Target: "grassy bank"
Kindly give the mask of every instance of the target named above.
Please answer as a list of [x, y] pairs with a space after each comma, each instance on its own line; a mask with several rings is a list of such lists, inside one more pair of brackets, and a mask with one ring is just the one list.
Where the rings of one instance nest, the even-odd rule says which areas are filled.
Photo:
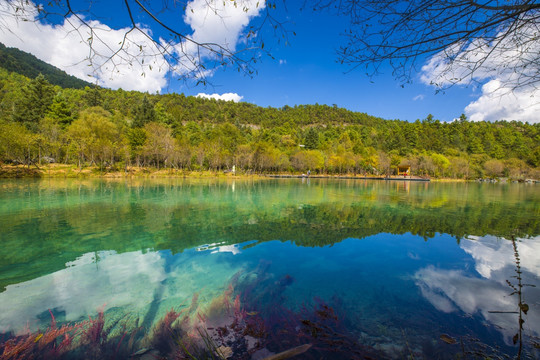
[[[99, 167], [91, 166], [80, 169], [75, 165], [61, 164], [46, 164], [41, 166], [9, 165], [4, 164], [0, 166], [0, 178], [185, 178], [211, 178], [234, 179], [258, 179], [269, 178], [269, 175], [276, 177], [300, 177], [301, 174], [282, 173], [262, 174], [239, 172], [233, 174], [230, 172], [205, 170], [201, 171], [169, 168], [158, 169], [151, 167], [128, 167], [124, 169], [109, 170], [109, 169], [102, 171]], [[353, 175], [347, 174], [313, 174], [310, 178], [344, 178], [353, 179], [355, 178], [364, 179], [363, 175], [357, 174]], [[431, 178], [431, 181], [444, 182], [463, 182], [472, 180], [453, 178]], [[383, 178], [383, 176], [367, 176], [370, 178]]]
[[129, 167], [125, 169], [117, 170], [107, 170], [103, 171], [98, 167], [93, 166], [80, 169], [76, 165], [56, 164], [49, 164], [36, 167], [37, 166], [12, 165], [4, 165], [0, 166], [0, 178], [126, 178], [133, 177], [164, 178], [168, 177], [213, 178], [261, 178], [265, 177], [257, 174], [234, 174], [221, 171], [196, 171], [176, 169], [169, 168], [161, 169], [142, 167]]

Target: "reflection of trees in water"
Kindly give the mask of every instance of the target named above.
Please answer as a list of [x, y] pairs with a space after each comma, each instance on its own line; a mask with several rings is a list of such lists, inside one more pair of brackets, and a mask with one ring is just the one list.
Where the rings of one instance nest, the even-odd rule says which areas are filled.
[[[365, 358], [453, 358], [462, 353], [473, 359], [479, 354], [492, 355], [511, 354], [511, 348], [493, 345], [494, 337], [474, 313], [481, 313], [489, 321], [508, 331], [508, 338], [512, 338], [517, 323], [515, 314], [510, 314], [508, 324], [496, 321], [499, 314], [492, 314], [488, 309], [499, 308], [507, 309], [516, 305], [503, 278], [517, 274], [512, 259], [514, 249], [511, 242], [489, 239], [465, 240], [461, 245], [479, 261], [492, 253], [467, 244], [478, 243], [489, 250], [505, 252], [511, 259], [501, 267], [497, 263], [487, 271], [485, 262], [482, 269], [490, 278], [475, 278], [454, 270], [441, 270], [431, 266], [416, 273], [417, 282], [430, 302], [452, 315], [442, 316], [416, 299], [411, 305], [403, 292], [371, 289], [373, 300], [357, 306], [368, 294], [362, 294], [352, 299], [336, 295], [324, 299], [314, 298], [291, 307], [292, 294], [288, 289], [301, 284], [302, 278], [286, 273], [272, 262], [263, 260], [256, 266], [232, 270], [219, 281], [219, 291], [212, 296], [203, 293], [193, 296], [193, 301], [179, 300], [178, 295], [189, 296], [195, 288], [186, 291], [190, 270], [182, 254], [172, 255], [163, 253], [100, 254], [99, 270], [94, 266], [95, 256], [90, 255], [62, 272], [66, 275], [77, 271], [81, 277], [72, 276], [71, 281], [61, 281], [60, 273], [55, 275], [56, 282], [68, 285], [88, 283], [88, 289], [98, 288], [102, 291], [88, 298], [89, 291], [80, 291], [80, 300], [72, 302], [76, 307], [65, 312], [64, 319], [80, 318], [89, 309], [94, 310], [106, 300], [108, 311], [98, 333], [90, 332], [91, 324], [82, 325], [83, 339], [93, 334], [98, 341], [75, 343], [76, 348], [67, 348], [67, 358], [79, 356], [89, 346], [104, 358], [120, 353], [125, 357], [135, 353], [141, 354], [151, 351], [153, 356], [172, 356], [173, 352], [187, 349], [203, 353], [218, 349], [239, 355], [261, 351], [268, 355], [310, 344], [302, 358], [360, 359]], [[136, 298], [135, 294], [146, 296], [145, 302], [152, 302], [142, 320], [128, 323], [128, 317], [116, 317], [114, 309], [123, 304], [119, 301]], [[539, 251], [533, 251], [523, 257], [523, 279], [531, 277]], [[40, 334], [18, 336], [17, 341], [27, 341], [31, 351], [44, 351], [34, 341]], [[167, 297], [173, 297], [174, 308], [164, 315], [154, 309]], [[104, 280], [115, 286], [124, 285], [128, 295], [116, 294], [112, 298]], [[207, 277], [205, 259], [211, 261], [213, 257], [191, 259]], [[37, 313], [49, 314], [47, 308], [55, 308], [55, 303], [41, 303]], [[175, 272], [168, 277], [177, 284], [168, 284], [163, 289], [165, 272]], [[526, 319], [533, 329], [539, 323], [536, 318], [531, 317]], [[534, 293], [527, 293], [528, 303], [537, 303]], [[27, 296], [11, 293], [6, 297], [16, 300]], [[523, 241], [534, 248], [539, 239]], [[20, 314], [12, 314], [16, 320], [30, 309], [21, 309]], [[472, 314], [471, 319], [463, 319], [460, 312]], [[213, 259], [213, 266], [223, 265], [223, 261]], [[142, 292], [133, 284], [141, 284], [146, 290]], [[124, 279], [120, 274], [130, 273], [132, 278]], [[202, 348], [195, 348], [202, 344], [200, 337], [206, 341]], [[26, 288], [35, 292], [35, 284]], [[482, 342], [487, 336], [490, 346]], [[442, 301], [445, 296], [447, 304], [446, 310]], [[170, 292], [174, 289], [180, 292], [175, 295]], [[532, 305], [528, 317], [535, 310]], [[44, 330], [47, 336], [53, 330]], [[127, 340], [136, 335], [135, 341]], [[435, 296], [429, 299], [429, 291]], [[170, 310], [170, 302], [165, 307]]]
[[[368, 297], [367, 293], [354, 298], [355, 307], [349, 307], [349, 303], [329, 302], [340, 319], [346, 319], [338, 309], [343, 309], [353, 314], [365, 311], [365, 317], [348, 316], [347, 328], [354, 327], [367, 334], [361, 336], [364, 345], [374, 346], [384, 340], [389, 347], [391, 341], [383, 338], [400, 339], [407, 337], [413, 351], [418, 347], [416, 339], [421, 338], [431, 342], [438, 337], [437, 329], [448, 326], [456, 331], [440, 331], [454, 336], [461, 334], [464, 323], [473, 325], [473, 332], [487, 331], [478, 319], [482, 317], [507, 331], [506, 337], [509, 344], [515, 333], [517, 324], [515, 314], [491, 314], [490, 310], [516, 307], [515, 297], [507, 296], [511, 291], [505, 281], [515, 274], [512, 242], [494, 237], [472, 240], [464, 239], [459, 245], [474, 258], [478, 272], [481, 276], [474, 277], [462, 271], [439, 269], [433, 266], [419, 270], [416, 278], [424, 295], [435, 305], [438, 298], [438, 309], [447, 311], [449, 315], [442, 314], [428, 306], [422, 306], [416, 295], [407, 298], [407, 291], [385, 291], [384, 276], [376, 271], [390, 266], [384, 262], [372, 272], [361, 275], [382, 283], [380, 289], [370, 289], [374, 300], [365, 302], [363, 307], [357, 305]], [[64, 289], [51, 293], [62, 295], [67, 290], [79, 289], [80, 300], [73, 302], [76, 307], [66, 312], [65, 317], [72, 319], [82, 316], [88, 309], [93, 310], [102, 305], [106, 296], [114, 296], [106, 303], [112, 307], [121, 307], [133, 299], [154, 304], [161, 299], [184, 297], [186, 286], [194, 282], [189, 278], [196, 268], [203, 275], [205, 287], [214, 288], [207, 270], [211, 268], [214, 274], [230, 273], [219, 282], [219, 288], [236, 271], [227, 267], [228, 263], [211, 256], [194, 256], [197, 252], [173, 255], [168, 252], [139, 252], [115, 254], [99, 253], [100, 261], [96, 267], [94, 253], [90, 253], [59, 273], [47, 275], [44, 283], [37, 286], [37, 282], [10, 287], [10, 291], [26, 289], [26, 294], [6, 291], [2, 300], [10, 299], [18, 304], [21, 298], [31, 298], [28, 294], [40, 293], [44, 294], [53, 287], [63, 283]], [[273, 324], [279, 326], [282, 318], [272, 312], [277, 308], [273, 305], [262, 308], [255, 307], [265, 301], [286, 306], [283, 296], [285, 288], [303, 281], [301, 275], [294, 280], [278, 271], [262, 266], [251, 273], [247, 273], [240, 280], [244, 280], [243, 289], [239, 280], [235, 284], [235, 288], [249, 296], [242, 299], [245, 304], [251, 303], [247, 311], [257, 313], [267, 319], [274, 316]], [[538, 277], [539, 238], [522, 241], [519, 249], [524, 255], [520, 258], [524, 279]], [[531, 310], [527, 315], [526, 329], [533, 328], [539, 324], [538, 313], [534, 307], [540, 298], [534, 287], [526, 296], [527, 303], [531, 304]], [[48, 308], [60, 308], [61, 300], [45, 298], [35, 309], [38, 314], [47, 312]], [[308, 335], [318, 332], [320, 327], [311, 317], [308, 322], [301, 324]], [[151, 319], [160, 318], [151, 307], [147, 307], [147, 322], [141, 317], [145, 326], [151, 324]], [[25, 308], [20, 310], [19, 315], [8, 312], [16, 319], [30, 312]], [[434, 349], [421, 348], [432, 355], [441, 351], [438, 344]], [[469, 323], [460, 318], [461, 313], [473, 314]], [[408, 330], [406, 335], [393, 332], [398, 328], [397, 324]], [[270, 349], [275, 352], [290, 348], [281, 342], [282, 348]], [[343, 330], [337, 327], [331, 329], [334, 333], [343, 334]], [[166, 276], [167, 290], [163, 292], [161, 287]], [[311, 276], [321, 283], [321, 278], [310, 272]], [[295, 248], [289, 244], [276, 244], [282, 247]], [[405, 347], [400, 349], [406, 352], [401, 358], [405, 358], [409, 353]], [[124, 295], [119, 293], [118, 286], [124, 287]], [[191, 290], [196, 291], [201, 285], [200, 281]], [[318, 261], [324, 271], [328, 272], [331, 267], [326, 268]], [[316, 286], [319, 295], [324, 286]], [[109, 282], [114, 291], [104, 285]], [[298, 332], [295, 324], [289, 328]], [[365, 244], [369, 242], [353, 241], [358, 244]], [[288, 345], [293, 346], [303, 344], [299, 342]], [[503, 254], [500, 259], [493, 254]], [[237, 261], [234, 266], [243, 267]], [[6, 307], [7, 301], [0, 301]], [[460, 352], [455, 346], [453, 351]], [[360, 272], [354, 272], [356, 278]]]
[[[294, 181], [217, 181], [213, 180], [187, 181], [180, 179], [161, 179], [156, 181], [102, 182], [98, 180], [23, 182], [16, 188], [9, 182], [2, 183], [4, 201], [0, 203], [0, 224], [3, 230], [0, 258], [5, 259], [4, 279], [0, 286], [27, 279], [63, 268], [65, 263], [85, 253], [103, 249], [125, 252], [147, 249], [169, 249], [175, 253], [207, 243], [241, 243], [247, 241], [290, 240], [301, 246], [326, 246], [349, 237], [362, 238], [380, 233], [404, 234], [409, 233], [429, 239], [439, 233], [446, 233], [460, 239], [468, 235], [488, 235], [507, 236], [517, 228], [519, 237], [540, 235], [540, 220], [536, 189], [525, 186], [496, 186], [468, 183], [437, 184], [372, 181], [311, 181], [309, 185]], [[32, 276], [27, 270], [14, 269], [11, 264], [33, 263]], [[31, 201], [19, 201], [27, 197]]]

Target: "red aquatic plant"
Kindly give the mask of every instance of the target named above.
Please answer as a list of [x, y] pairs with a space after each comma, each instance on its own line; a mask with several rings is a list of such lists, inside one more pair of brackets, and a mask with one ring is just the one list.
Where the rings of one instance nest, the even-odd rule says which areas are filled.
[[30, 333], [12, 338], [0, 345], [0, 349], [1, 353], [0, 358], [2, 360], [29, 359], [40, 358], [55, 358], [59, 357], [70, 350], [76, 331], [82, 325], [64, 325], [57, 327], [56, 320], [51, 310], [49, 310], [51, 317], [51, 323], [43, 332], [39, 331], [34, 333]]
[[249, 359], [252, 353], [259, 349], [266, 333], [264, 323], [255, 311], [247, 312], [243, 305], [239, 293], [235, 297], [233, 284], [229, 284], [220, 296], [215, 298], [206, 309], [201, 309], [188, 320], [186, 315], [181, 324], [183, 333], [177, 342], [175, 357], [179, 359], [188, 358], [194, 354], [204, 358], [217, 358], [232, 356], [239, 359]]
[[170, 309], [160, 321], [155, 325], [154, 330], [154, 334], [158, 334], [163, 333], [163, 334], [170, 333], [172, 329], [172, 325], [174, 321], [180, 317], [181, 313], [182, 312], [177, 312], [173, 309]]
[[[287, 289], [295, 283], [295, 279], [291, 275], [287, 274], [277, 278], [270, 270], [271, 263], [261, 262], [255, 271], [236, 278], [234, 287], [242, 302], [244, 309], [250, 309], [250, 312], [243, 312], [244, 336], [256, 335], [260, 342], [262, 347], [269, 351], [280, 354], [310, 344], [309, 348], [302, 355], [302, 359], [318, 359], [322, 358], [343, 359], [385, 358], [384, 354], [370, 347], [357, 343], [358, 336], [350, 331], [341, 319], [346, 319], [346, 312], [343, 307], [343, 303], [338, 297], [334, 296], [327, 302], [315, 297], [310, 304], [305, 304], [298, 310], [294, 310], [288, 307]], [[249, 314], [257, 314], [255, 318], [250, 318]]]
[[227, 288], [224, 292], [223, 297], [223, 303], [227, 308], [228, 309], [230, 305], [230, 300], [232, 295], [234, 291], [234, 287], [233, 287], [232, 283], [230, 283]]
[[254, 338], [261, 339], [265, 339], [268, 334], [266, 328], [265, 322], [261, 317], [256, 314], [251, 315], [247, 314], [250, 315], [246, 319], [246, 324], [243, 333], [244, 336], [250, 336]]
[[174, 350], [176, 341], [179, 336], [178, 332], [173, 328], [173, 324], [180, 316], [182, 312], [177, 312], [173, 309], [170, 309], [165, 315], [154, 327], [152, 332], [151, 337], [150, 343], [152, 347], [159, 350], [163, 354], [168, 354]]
[[83, 342], [92, 345], [99, 345], [103, 343], [106, 339], [107, 335], [104, 329], [105, 320], [104, 319], [104, 310], [100, 309], [97, 315], [93, 320], [89, 315], [89, 319], [87, 322], [87, 328], [83, 332], [82, 336]]
[[36, 337], [32, 335], [19, 336], [19, 337], [7, 340], [6, 342], [0, 345], [0, 350], [2, 350], [2, 354], [0, 355], [0, 359], [4, 360], [27, 359], [31, 359], [36, 356], [33, 356], [35, 349]]
[[0, 360], [9, 360], [68, 357], [77, 358], [125, 358], [131, 355], [183, 359], [231, 357], [238, 359], [250, 359], [256, 352], [261, 351], [257, 356], [271, 352], [278, 354], [293, 354], [300, 350], [304, 359], [330, 358], [335, 359], [384, 358], [384, 355], [367, 346], [363, 346], [357, 342], [358, 336], [351, 335], [341, 320], [345, 312], [339, 299], [335, 297], [326, 302], [318, 298], [294, 311], [287, 306], [286, 289], [296, 281], [289, 275], [276, 277], [268, 271], [268, 263], [262, 263], [256, 276], [249, 274], [235, 275], [222, 294], [214, 299], [206, 308], [200, 306], [198, 293], [194, 294], [189, 307], [179, 311], [171, 309], [145, 334], [138, 336], [143, 329], [128, 330], [125, 323], [116, 337], [109, 337], [108, 333], [118, 322], [105, 328], [104, 308], [100, 309], [96, 317], [75, 325], [58, 326], [51, 310], [51, 325], [41, 333], [28, 334], [13, 338], [0, 345]]

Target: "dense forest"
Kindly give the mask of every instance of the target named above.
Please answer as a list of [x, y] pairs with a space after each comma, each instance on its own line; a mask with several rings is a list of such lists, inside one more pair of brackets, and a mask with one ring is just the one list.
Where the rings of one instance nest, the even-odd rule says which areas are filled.
[[61, 86], [63, 88], [75, 88], [82, 89], [93, 84], [71, 75], [55, 67], [40, 60], [33, 55], [20, 50], [16, 48], [9, 48], [0, 42], [0, 67], [1, 67], [9, 71], [18, 73], [30, 78], [34, 78], [41, 74], [52, 84]]
[[54, 86], [41, 74], [32, 78], [0, 68], [0, 164], [23, 164], [34, 166], [50, 162], [76, 164], [80, 167], [95, 166], [104, 171], [127, 169], [134, 166], [219, 171], [230, 170], [234, 165], [237, 172], [304, 172], [338, 174], [393, 174], [399, 165], [410, 165], [413, 175], [454, 178], [507, 177], [514, 179], [540, 178], [540, 125], [512, 121], [484, 122], [470, 122], [463, 114], [454, 122], [442, 122], [429, 115], [424, 119], [415, 121], [387, 120], [333, 106], [315, 104], [276, 108], [265, 108], [243, 102], [238, 103], [191, 97], [180, 94], [152, 94], [87, 86], [79, 89]]

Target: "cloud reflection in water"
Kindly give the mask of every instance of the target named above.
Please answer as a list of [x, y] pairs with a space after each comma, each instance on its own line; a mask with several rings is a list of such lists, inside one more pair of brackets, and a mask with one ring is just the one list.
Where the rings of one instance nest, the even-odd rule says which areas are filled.
[[[498, 327], [505, 337], [505, 341], [510, 345], [512, 336], [518, 331], [518, 318], [516, 314], [491, 313], [490, 311], [518, 311], [518, 300], [517, 295], [511, 296], [512, 290], [505, 281], [517, 284], [516, 275], [516, 266], [511, 241], [490, 236], [461, 239], [461, 248], [475, 260], [475, 269], [481, 277], [474, 277], [461, 270], [449, 270], [437, 268], [431, 265], [421, 269], [415, 273], [416, 283], [422, 294], [436, 309], [447, 313], [461, 311], [467, 314], [473, 314], [480, 313], [484, 319]], [[521, 261], [523, 284], [532, 284], [538, 286], [540, 282], [540, 236], [530, 239], [519, 239], [518, 250]], [[540, 287], [523, 287], [523, 301], [530, 306], [530, 310], [525, 317], [525, 330], [537, 336], [540, 334]]]
[[[207, 291], [218, 289], [239, 269], [212, 257], [198, 257], [186, 253], [173, 255], [166, 251], [156, 252], [150, 251], [146, 252], [138, 251], [119, 254], [113, 251], [100, 251], [93, 253], [88, 253], [67, 264], [65, 269], [29, 281], [7, 286], [6, 290], [0, 294], [0, 333], [12, 331], [20, 335], [28, 326], [30, 330], [36, 330], [38, 326], [46, 326], [50, 320], [48, 310], [51, 309], [66, 316], [62, 319], [70, 322], [88, 318], [88, 314], [96, 314], [97, 310], [105, 305], [106, 309], [121, 308], [127, 312], [138, 313], [144, 316], [152, 304], [157, 305], [163, 312], [174, 306], [189, 302], [194, 293], [206, 286]], [[207, 275], [212, 268], [212, 276]]]

